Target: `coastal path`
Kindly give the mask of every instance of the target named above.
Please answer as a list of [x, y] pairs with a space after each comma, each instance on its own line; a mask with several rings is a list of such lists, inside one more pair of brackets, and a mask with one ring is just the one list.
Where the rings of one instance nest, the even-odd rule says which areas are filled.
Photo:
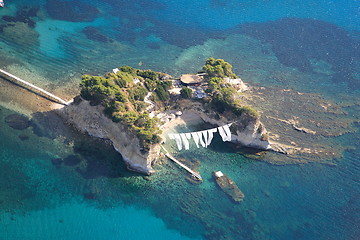
[[70, 105], [68, 104], [72, 101], [66, 101], [57, 96], [53, 94], [22, 79], [5, 71], [5, 70], [0, 69], [0, 77], [1, 77], [15, 84], [32, 92], [40, 96], [50, 100], [57, 103], [64, 105]]

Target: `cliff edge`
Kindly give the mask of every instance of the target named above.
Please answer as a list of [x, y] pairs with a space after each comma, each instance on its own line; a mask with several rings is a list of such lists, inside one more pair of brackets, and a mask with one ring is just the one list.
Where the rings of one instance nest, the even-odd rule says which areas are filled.
[[73, 126], [78, 130], [98, 138], [110, 140], [115, 150], [119, 152], [130, 170], [150, 175], [154, 172], [152, 165], [153, 161], [159, 156], [160, 148], [160, 144], [152, 145], [148, 151], [142, 150], [138, 138], [132, 133], [127, 130], [122, 124], [114, 122], [103, 113], [105, 108], [100, 105], [96, 106], [91, 106], [89, 102], [84, 100], [82, 100], [74, 104], [74, 103], [61, 109], [57, 110], [59, 115], [64, 118], [65, 121]]

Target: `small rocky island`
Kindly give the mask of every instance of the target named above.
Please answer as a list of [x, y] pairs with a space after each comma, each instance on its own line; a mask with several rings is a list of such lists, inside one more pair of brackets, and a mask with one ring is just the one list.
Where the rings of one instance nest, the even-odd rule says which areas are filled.
[[72, 104], [61, 109], [60, 114], [65, 120], [79, 130], [93, 136], [109, 140], [117, 151], [121, 154], [129, 169], [149, 175], [154, 172], [152, 165], [160, 155], [160, 145], [165, 137], [162, 132], [163, 126], [175, 119], [190, 114], [196, 115], [206, 122], [218, 126], [231, 123], [231, 141], [246, 146], [264, 150], [271, 149], [266, 130], [260, 120], [260, 116], [257, 111], [241, 102], [239, 94], [248, 88], [232, 71], [232, 65], [221, 59], [208, 58], [200, 73], [183, 75], [179, 80], [167, 74], [150, 70], [141, 70], [126, 66], [119, 67], [103, 76], [97, 76], [83, 75], [81, 85], [81, 94], [75, 98]]

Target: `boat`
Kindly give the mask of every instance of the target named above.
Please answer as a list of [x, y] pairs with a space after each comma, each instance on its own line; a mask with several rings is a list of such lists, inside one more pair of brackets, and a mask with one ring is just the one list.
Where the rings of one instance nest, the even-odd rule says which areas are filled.
[[0, 0], [0, 6], [3, 7], [4, 7], [4, 1], [2, 0]]
[[213, 174], [218, 185], [222, 190], [224, 192], [229, 196], [236, 202], [239, 202], [243, 200], [245, 196], [242, 192], [237, 186], [233, 180], [231, 180], [228, 176], [224, 174], [221, 171], [217, 171], [213, 173]]

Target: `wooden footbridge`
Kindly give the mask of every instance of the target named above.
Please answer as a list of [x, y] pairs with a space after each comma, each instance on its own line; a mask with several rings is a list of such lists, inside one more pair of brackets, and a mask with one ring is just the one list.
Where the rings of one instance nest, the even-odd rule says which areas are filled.
[[5, 70], [0, 69], [0, 77], [1, 77], [15, 84], [32, 92], [40, 96], [57, 103], [64, 105], [68, 105], [71, 101], [66, 101], [57, 96], [53, 94], [22, 79], [5, 71]]
[[202, 179], [201, 175], [191, 169], [176, 159], [171, 155], [169, 153], [163, 146], [161, 146], [164, 151], [165, 151], [165, 155], [174, 162], [176, 163], [187, 171], [193, 175], [191, 176], [194, 176], [197, 180], [202, 181]]

